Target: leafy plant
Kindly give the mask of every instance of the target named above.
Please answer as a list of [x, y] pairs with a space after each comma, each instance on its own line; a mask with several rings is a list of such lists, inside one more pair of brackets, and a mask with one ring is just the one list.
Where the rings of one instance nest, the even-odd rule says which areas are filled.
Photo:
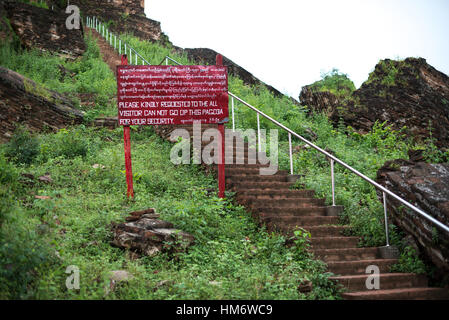
[[342, 73], [337, 69], [335, 68], [330, 71], [321, 73], [321, 80], [313, 83], [309, 86], [312, 90], [321, 91], [328, 91], [336, 95], [338, 98], [343, 99], [349, 97], [355, 89], [354, 83], [349, 79], [347, 74]]
[[449, 149], [444, 152], [438, 148], [435, 144], [436, 140], [433, 135], [432, 132], [432, 124], [430, 120], [428, 128], [429, 132], [429, 136], [424, 142], [424, 147], [423, 156], [426, 161], [430, 163], [440, 163], [449, 162]]
[[390, 267], [390, 272], [403, 272], [407, 273], [426, 274], [426, 267], [423, 262], [419, 258], [417, 253], [415, 249], [409, 246], [406, 246], [400, 255], [398, 263]]
[[39, 153], [39, 142], [38, 138], [30, 134], [30, 133], [26, 127], [19, 125], [16, 129], [9, 143], [6, 145], [5, 152], [6, 157], [7, 157], [16, 163], [28, 165], [32, 163], [35, 159]]

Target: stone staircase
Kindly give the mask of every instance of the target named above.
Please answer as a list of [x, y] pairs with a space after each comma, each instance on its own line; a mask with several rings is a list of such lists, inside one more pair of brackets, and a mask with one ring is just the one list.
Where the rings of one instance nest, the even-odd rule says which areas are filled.
[[[254, 151], [246, 142], [243, 148], [237, 147], [229, 143], [226, 147], [226, 184], [227, 190], [234, 191], [236, 201], [247, 208], [251, 212], [254, 219], [267, 227], [268, 231], [276, 231], [290, 237], [299, 226], [311, 232], [311, 248], [316, 258], [320, 259], [326, 263], [329, 271], [337, 275], [331, 278], [344, 287], [345, 292], [341, 295], [345, 299], [357, 300], [374, 299], [449, 299], [449, 290], [442, 288], [431, 288], [427, 286], [427, 280], [425, 276], [408, 273], [389, 273], [390, 266], [398, 262], [398, 259], [383, 258], [381, 249], [375, 247], [365, 248], [358, 248], [359, 238], [342, 234], [351, 227], [339, 224], [338, 210], [334, 207], [325, 206], [325, 198], [316, 198], [314, 190], [295, 190], [289, 189], [294, 183], [287, 171], [279, 171], [275, 174], [270, 176], [263, 176], [259, 174], [259, 168], [268, 165], [254, 164], [247, 164], [250, 160], [254, 161]], [[373, 274], [366, 274], [366, 268], [371, 265], [376, 265], [380, 271], [380, 290], [368, 290], [365, 283], [368, 276]], [[188, 130], [192, 137], [193, 131], [191, 126], [176, 126]], [[202, 132], [207, 128], [215, 127], [212, 125], [202, 125]], [[244, 164], [236, 164], [237, 159]], [[217, 170], [215, 165], [212, 170]]]

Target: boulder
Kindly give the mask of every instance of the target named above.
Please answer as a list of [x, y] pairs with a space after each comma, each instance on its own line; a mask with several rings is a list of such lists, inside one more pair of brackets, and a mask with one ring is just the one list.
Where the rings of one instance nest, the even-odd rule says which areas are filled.
[[186, 250], [194, 241], [194, 237], [190, 234], [174, 228], [172, 223], [165, 221], [159, 219], [159, 216], [152, 208], [147, 210], [133, 212], [124, 220], [128, 221], [124, 223], [113, 223], [112, 226], [114, 237], [111, 244], [117, 247], [128, 249], [142, 255], [153, 256], [161, 252], [166, 252], [171, 253]]
[[83, 122], [83, 113], [75, 108], [72, 102], [64, 96], [54, 91], [45, 88], [31, 80], [13, 71], [6, 68], [0, 67], [0, 141], [7, 141], [12, 135], [15, 129], [17, 123], [24, 123], [30, 130], [37, 131], [41, 131], [50, 129], [55, 131], [68, 125], [79, 124]]
[[[449, 227], [449, 164], [431, 164], [423, 162], [414, 163], [410, 161], [401, 159], [387, 162], [377, 173], [377, 181], [401, 197], [424, 211], [445, 225]], [[422, 254], [438, 268], [441, 275], [448, 274], [449, 270], [449, 233], [437, 227], [426, 219], [390, 197], [388, 197], [388, 211], [392, 217], [394, 224], [413, 237]]]

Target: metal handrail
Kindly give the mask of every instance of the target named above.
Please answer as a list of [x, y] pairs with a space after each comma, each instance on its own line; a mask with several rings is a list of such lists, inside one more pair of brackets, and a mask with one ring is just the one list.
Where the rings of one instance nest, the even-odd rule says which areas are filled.
[[337, 158], [328, 152], [317, 146], [277, 121], [235, 95], [228, 91], [228, 94], [242, 103], [265, 118], [269, 120], [292, 135], [293, 135], [312, 147], [325, 155], [329, 158], [338, 163], [374, 186], [379, 189], [384, 193], [387, 194], [421, 215], [430, 221], [446, 231], [449, 232], [449, 227], [443, 224], [422, 210], [414, 206], [394, 193], [389, 190], [358, 171], [347, 164], [341, 160]]
[[[86, 21], [86, 25], [97, 30], [102, 37], [107, 38], [111, 38], [110, 40], [106, 39], [108, 41], [110, 41], [110, 45], [112, 46], [112, 37], [113, 33], [108, 30], [109, 29], [104, 29], [104, 23], [103, 23], [95, 17], [86, 17], [87, 23]], [[114, 34], [114, 48], [115, 50], [116, 48], [115, 46], [117, 42], [117, 38], [119, 40], [120, 52], [121, 53], [122, 42], [123, 42], [125, 50], [125, 54], [127, 54], [127, 49], [135, 53], [136, 59], [136, 66], [137, 64], [137, 57], [138, 57], [142, 60], [142, 64], [152, 65], [151, 64], [151, 63], [146, 60], [142, 55], [138, 53], [136, 49], [135, 49], [125, 41], [121, 39], [121, 38]], [[132, 56], [130, 56], [130, 62], [132, 62]]]
[[[293, 135], [308, 145], [312, 147], [330, 159], [331, 165], [332, 193], [332, 202], [335, 207], [335, 186], [334, 163], [335, 161], [350, 171], [366, 181], [378, 189], [382, 191], [383, 195], [384, 219], [385, 223], [386, 245], [389, 246], [389, 236], [387, 210], [387, 194], [418, 214], [419, 214], [426, 219], [447, 232], [449, 232], [449, 227], [434, 218], [419, 208], [415, 206], [381, 185], [323, 149], [317, 146], [292, 130], [277, 121], [231, 92], [227, 91], [231, 98], [237, 100], [257, 113], [257, 119], [259, 125], [259, 115], [260, 115], [267, 119], [282, 129], [288, 132], [289, 138], [290, 172], [293, 174], [291, 137]], [[165, 60], [167, 65], [169, 60], [179, 65], [183, 64], [168, 56], [165, 57], [160, 64]], [[259, 135], [258, 133], [259, 150], [260, 152], [260, 128], [258, 124]], [[141, 57], [144, 62], [144, 58], [133, 49], [133, 51]], [[235, 125], [233, 120], [233, 129], [235, 129]], [[234, 106], [234, 101], [232, 100], [232, 106]], [[234, 113], [232, 117], [234, 120]]]

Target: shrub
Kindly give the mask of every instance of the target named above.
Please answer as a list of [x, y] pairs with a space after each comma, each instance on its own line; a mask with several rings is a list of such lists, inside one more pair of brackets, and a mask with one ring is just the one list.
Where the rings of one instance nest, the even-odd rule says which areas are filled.
[[6, 145], [5, 152], [6, 157], [18, 164], [24, 164], [28, 165], [32, 163], [35, 159], [39, 153], [39, 140], [35, 136], [31, 135], [29, 131], [23, 126], [19, 125], [16, 129], [12, 138], [8, 144]]
[[326, 73], [322, 73], [321, 76], [322, 80], [316, 82], [309, 86], [314, 90], [319, 91], [329, 91], [335, 95], [340, 98], [346, 98], [355, 90], [355, 86], [353, 82], [349, 79], [347, 74], [342, 73], [337, 69], [335, 68], [330, 71]]
[[89, 147], [88, 137], [83, 135], [82, 129], [78, 128], [66, 129], [61, 129], [54, 135], [42, 143], [41, 148], [41, 157], [43, 162], [47, 161], [51, 157], [63, 157], [68, 159], [72, 159], [78, 156], [84, 157], [87, 155]]
[[426, 267], [424, 263], [420, 260], [416, 251], [413, 247], [406, 246], [402, 251], [397, 264], [393, 265], [390, 270], [392, 272], [417, 273], [415, 274], [426, 274]]
[[26, 222], [28, 218], [21, 209], [15, 208], [9, 212], [1, 226], [0, 233], [0, 264], [0, 299], [26, 299], [33, 295], [35, 281], [38, 279], [38, 274], [43, 271], [44, 266], [52, 261], [49, 247], [33, 229], [34, 226], [30, 225]]

